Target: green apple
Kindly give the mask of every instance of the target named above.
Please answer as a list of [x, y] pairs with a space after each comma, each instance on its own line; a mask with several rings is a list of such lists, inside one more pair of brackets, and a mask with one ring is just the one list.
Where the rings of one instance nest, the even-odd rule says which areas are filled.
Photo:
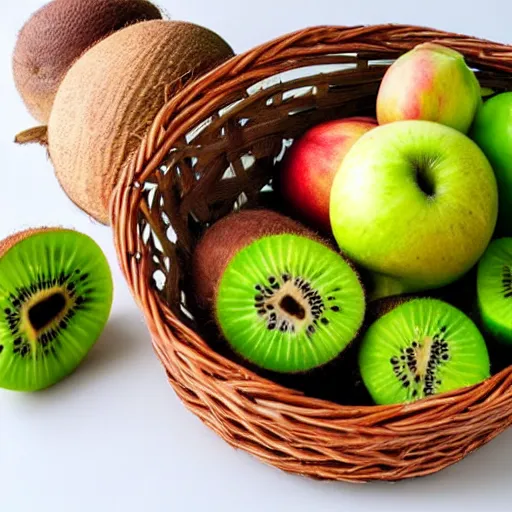
[[334, 178], [330, 199], [330, 218], [334, 236], [342, 252], [359, 265], [372, 272], [375, 280], [370, 299], [440, 287], [455, 281], [475, 265], [489, 244], [497, 220], [498, 206], [497, 182], [491, 165], [476, 143], [456, 129], [432, 121], [406, 120], [379, 126], [362, 136], [349, 150]]
[[471, 130], [470, 135], [483, 151], [489, 160], [497, 178], [499, 194], [499, 211], [496, 232], [496, 236], [512, 236], [512, 92], [506, 92], [497, 95], [486, 101], [477, 113]]

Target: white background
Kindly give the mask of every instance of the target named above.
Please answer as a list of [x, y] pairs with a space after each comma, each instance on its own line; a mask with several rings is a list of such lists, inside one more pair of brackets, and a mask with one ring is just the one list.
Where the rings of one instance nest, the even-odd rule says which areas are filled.
[[[316, 482], [283, 473], [229, 447], [183, 407], [173, 393], [152, 350], [149, 335], [118, 268], [110, 229], [95, 223], [71, 204], [58, 185], [43, 149], [35, 146], [19, 147], [12, 143], [15, 133], [35, 124], [16, 95], [11, 73], [11, 56], [17, 32], [32, 12], [45, 3], [40, 0], [17, 0], [4, 3], [0, 24], [0, 238], [28, 226], [63, 225], [90, 234], [103, 248], [111, 263], [116, 285], [112, 316], [106, 330], [86, 361], [73, 376], [46, 392], [28, 395], [0, 391], [0, 512], [171, 511], [351, 511], [480, 511], [511, 507], [512, 430], [458, 464], [431, 477], [394, 484], [358, 485]], [[467, 0], [430, 0], [426, 2], [390, 0], [260, 0], [254, 1], [162, 0], [158, 3], [174, 19], [188, 20], [209, 27], [227, 39], [237, 53], [289, 31], [320, 23], [344, 25], [385, 22], [410, 23], [455, 31], [512, 44], [510, 0], [490, 0], [473, 5]]]

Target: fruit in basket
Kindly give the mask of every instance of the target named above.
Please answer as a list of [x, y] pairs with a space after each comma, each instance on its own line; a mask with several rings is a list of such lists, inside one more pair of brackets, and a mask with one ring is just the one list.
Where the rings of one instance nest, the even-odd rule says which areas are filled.
[[512, 236], [512, 92], [505, 92], [488, 99], [478, 111], [473, 124], [470, 135], [483, 151], [489, 160], [497, 178], [499, 193], [499, 211], [495, 236]]
[[397, 59], [386, 71], [379, 88], [376, 104], [378, 123], [383, 124], [403, 120], [425, 120], [437, 122], [454, 128], [464, 133], [468, 132], [478, 107], [481, 103], [481, 88], [475, 74], [466, 63], [463, 55], [455, 50], [435, 43], [426, 42], [420, 44]]
[[261, 368], [282, 373], [297, 373], [311, 370], [335, 359], [354, 339], [362, 325], [365, 311], [365, 295], [357, 273], [350, 264], [333, 249], [299, 223], [270, 210], [247, 210], [224, 217], [207, 230], [194, 252], [193, 264], [195, 295], [203, 306], [209, 307], [224, 338], [239, 356]]
[[74, 61], [94, 44], [115, 31], [137, 22], [163, 17], [158, 8], [147, 0], [53, 0], [36, 11], [24, 25], [18, 36], [12, 59], [13, 73], [15, 84], [27, 108], [34, 118], [43, 123], [48, 122], [55, 95], [62, 80]]
[[280, 191], [285, 201], [304, 222], [324, 232], [330, 232], [329, 204], [332, 181], [346, 153], [358, 138], [376, 126], [376, 120], [369, 117], [352, 117], [321, 123], [310, 129], [294, 143], [285, 157], [282, 168], [278, 177]]
[[512, 238], [507, 237], [493, 240], [480, 260], [477, 269], [477, 290], [478, 308], [483, 325], [497, 340], [508, 343], [512, 343]]
[[330, 213], [334, 236], [341, 250], [353, 261], [371, 272], [374, 280], [373, 289], [369, 291], [371, 299], [445, 286], [463, 276], [481, 257], [490, 241], [496, 223], [498, 199], [496, 178], [488, 160], [478, 146], [467, 136], [452, 128], [429, 121], [409, 120], [379, 126], [361, 137], [348, 152], [334, 180], [331, 194]]
[[372, 323], [366, 332], [361, 343], [359, 355], [359, 365], [363, 381], [376, 404], [391, 404], [412, 402], [424, 398], [477, 384], [490, 377], [490, 358], [484, 338], [473, 321], [458, 309], [443, 301], [425, 298], [411, 300], [399, 305]]
[[60, 228], [35, 228], [16, 233], [0, 242], [0, 272], [2, 284], [0, 294], [0, 387], [17, 391], [37, 391], [55, 384], [74, 371], [88, 353], [102, 332], [110, 314], [113, 292], [113, 284], [109, 265], [99, 246], [87, 235], [72, 230]]
[[63, 81], [56, 96], [48, 127], [49, 152], [58, 179], [65, 192], [76, 205], [101, 223], [109, 224], [108, 208], [110, 197], [123, 167], [137, 149], [159, 111], [177, 89], [233, 56], [233, 51], [221, 37], [206, 28], [187, 22], [160, 20], [153, 20], [139, 23], [118, 31], [92, 47], [72, 67]]

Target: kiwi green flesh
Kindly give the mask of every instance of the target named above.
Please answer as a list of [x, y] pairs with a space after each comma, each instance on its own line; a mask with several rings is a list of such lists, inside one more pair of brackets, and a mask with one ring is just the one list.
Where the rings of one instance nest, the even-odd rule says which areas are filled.
[[501, 238], [492, 241], [478, 264], [477, 275], [477, 291], [478, 305], [482, 322], [487, 330], [499, 341], [512, 344], [512, 238]]
[[357, 274], [341, 256], [323, 244], [304, 236], [292, 234], [283, 234], [263, 237], [246, 246], [231, 259], [222, 276], [216, 296], [215, 311], [218, 324], [224, 336], [235, 352], [262, 369], [283, 373], [299, 373], [321, 366], [337, 357], [356, 336], [364, 320], [365, 308], [365, 296]]
[[54, 230], [35, 234], [19, 242], [0, 259], [0, 387], [17, 391], [34, 391], [46, 388], [58, 382], [72, 372], [84, 358], [99, 337], [108, 319], [112, 303], [113, 285], [108, 263], [101, 249], [86, 235], [70, 230]]
[[419, 298], [403, 303], [371, 324], [362, 340], [359, 353], [359, 364], [362, 379], [374, 401], [379, 404], [385, 405], [410, 402], [476, 384], [490, 377], [490, 359], [484, 339], [474, 322], [462, 312], [448, 303], [437, 299]]

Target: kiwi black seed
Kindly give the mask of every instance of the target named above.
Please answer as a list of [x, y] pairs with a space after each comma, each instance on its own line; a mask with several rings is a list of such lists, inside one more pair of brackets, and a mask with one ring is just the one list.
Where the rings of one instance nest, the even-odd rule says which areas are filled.
[[411, 402], [417, 400], [479, 383], [490, 376], [490, 359], [484, 339], [474, 322], [460, 310], [442, 300], [426, 298], [415, 298], [401, 304], [372, 323], [366, 332], [361, 343], [359, 355], [359, 363], [362, 379], [373, 399], [378, 404], [390, 404]]
[[487, 330], [499, 341], [506, 343], [512, 343], [512, 238], [500, 238], [492, 241], [479, 262], [477, 272], [477, 292], [478, 306], [481, 320]]
[[[234, 351], [244, 359], [263, 369], [281, 373], [294, 373], [307, 371], [321, 366], [337, 357], [356, 336], [363, 322], [365, 310], [365, 295], [357, 273], [343, 257], [301, 225], [279, 214], [255, 210], [233, 214], [217, 226], [213, 226], [197, 250], [195, 256], [196, 290], [203, 290], [202, 298], [211, 301], [211, 311], [222, 334]], [[205, 278], [207, 283], [199, 281], [199, 277]]]
[[88, 236], [73, 230], [57, 228], [38, 228], [17, 233], [0, 243], [0, 368], [0, 387], [17, 391], [35, 391], [46, 388], [58, 382], [72, 372], [84, 358], [101, 333], [109, 317], [113, 293], [113, 283], [107, 260], [98, 245]]

